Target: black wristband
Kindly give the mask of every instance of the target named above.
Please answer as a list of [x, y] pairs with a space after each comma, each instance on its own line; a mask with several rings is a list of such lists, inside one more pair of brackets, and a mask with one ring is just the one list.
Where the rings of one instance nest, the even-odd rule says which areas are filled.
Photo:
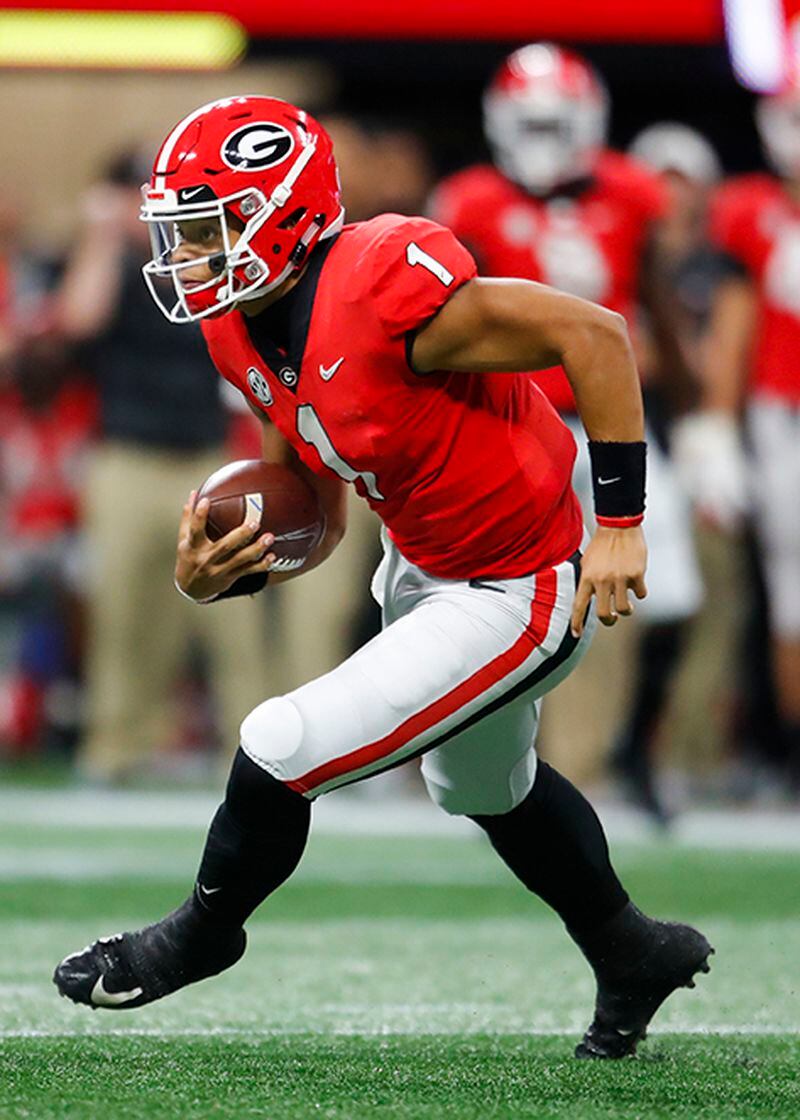
[[250, 574], [241, 577], [237, 580], [227, 589], [216, 596], [212, 601], [216, 602], [225, 599], [247, 595], [253, 595], [264, 589], [268, 582], [268, 572]]
[[613, 527], [626, 527], [640, 523], [643, 519], [645, 506], [646, 445], [644, 441], [633, 442], [611, 442], [589, 441], [595, 513], [597, 524]]

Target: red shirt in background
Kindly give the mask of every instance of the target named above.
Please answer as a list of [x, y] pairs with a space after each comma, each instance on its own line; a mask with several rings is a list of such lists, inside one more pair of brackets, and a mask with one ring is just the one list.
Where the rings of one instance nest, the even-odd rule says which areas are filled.
[[40, 543], [79, 526], [85, 454], [97, 422], [97, 398], [93, 388], [80, 381], [64, 384], [45, 408], [32, 410], [19, 392], [10, 388], [0, 392], [0, 504], [7, 538]]
[[[602, 305], [625, 316], [633, 329], [642, 255], [651, 223], [665, 214], [669, 201], [662, 182], [641, 164], [622, 154], [607, 150], [600, 156], [592, 182], [574, 197], [560, 196], [543, 201], [530, 195], [490, 165], [479, 165], [454, 174], [437, 188], [432, 203], [432, 216], [450, 228], [474, 253], [483, 275], [516, 277], [545, 283]], [[573, 394], [561, 366], [534, 374], [537, 383], [559, 411], [576, 411]]]
[[734, 179], [719, 189], [712, 210], [711, 234], [715, 244], [736, 260], [746, 271], [755, 285], [758, 301], [758, 317], [749, 382], [751, 393], [784, 399], [794, 405], [800, 405], [800, 204], [791, 201], [779, 179], [766, 174], [754, 174]]

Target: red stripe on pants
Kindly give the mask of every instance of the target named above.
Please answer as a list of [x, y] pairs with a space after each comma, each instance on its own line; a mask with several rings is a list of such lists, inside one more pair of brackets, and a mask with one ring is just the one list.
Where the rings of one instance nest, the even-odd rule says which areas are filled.
[[404, 745], [459, 710], [519, 667], [544, 640], [548, 632], [557, 594], [557, 575], [555, 569], [548, 569], [536, 575], [534, 596], [529, 623], [514, 644], [449, 692], [406, 720], [385, 737], [323, 764], [294, 780], [285, 783], [296, 792], [305, 793], [331, 780], [362, 768], [389, 756]]

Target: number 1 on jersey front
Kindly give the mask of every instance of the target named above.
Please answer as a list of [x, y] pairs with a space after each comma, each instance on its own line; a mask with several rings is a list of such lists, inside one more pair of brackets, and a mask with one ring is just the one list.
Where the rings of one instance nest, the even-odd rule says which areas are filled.
[[346, 482], [353, 482], [360, 478], [372, 500], [381, 501], [385, 498], [378, 488], [377, 479], [374, 473], [369, 471], [359, 472], [344, 460], [338, 453], [312, 404], [304, 404], [297, 407], [296, 422], [297, 430], [304, 441], [314, 446], [324, 464]]
[[[358, 471], [345, 461], [336, 450], [318, 415], [311, 404], [303, 404], [298, 407], [296, 417], [297, 430], [304, 441], [315, 447], [323, 463], [343, 480], [351, 483], [360, 478], [369, 496], [374, 500], [381, 501], [385, 498], [380, 492], [375, 474], [369, 471]], [[439, 261], [422, 249], [413, 241], [407, 244], [406, 258], [409, 265], [413, 267], [420, 265], [426, 269], [447, 288], [453, 283], [454, 275]]]

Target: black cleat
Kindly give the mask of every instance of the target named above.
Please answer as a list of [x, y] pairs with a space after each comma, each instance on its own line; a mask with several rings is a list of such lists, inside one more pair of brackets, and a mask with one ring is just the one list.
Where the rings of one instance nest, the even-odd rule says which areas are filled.
[[190, 900], [158, 922], [139, 931], [123, 933], [100, 939], [81, 951], [66, 957], [55, 969], [53, 980], [61, 995], [92, 1008], [123, 1009], [137, 1008], [161, 998], [187, 985], [217, 974], [235, 964], [244, 952], [246, 940], [245, 930], [214, 927], [198, 916], [195, 901]]
[[705, 937], [691, 926], [647, 918], [630, 904], [627, 908], [627, 925], [636, 920], [642, 929], [637, 952], [624, 936], [616, 945], [626, 956], [610, 953], [594, 967], [597, 983], [597, 994], [594, 1019], [574, 1053], [577, 1058], [616, 1059], [635, 1054], [638, 1043], [645, 1038], [648, 1026], [654, 1014], [671, 993], [681, 987], [694, 988], [694, 974], [710, 972], [708, 957], [715, 952]]

